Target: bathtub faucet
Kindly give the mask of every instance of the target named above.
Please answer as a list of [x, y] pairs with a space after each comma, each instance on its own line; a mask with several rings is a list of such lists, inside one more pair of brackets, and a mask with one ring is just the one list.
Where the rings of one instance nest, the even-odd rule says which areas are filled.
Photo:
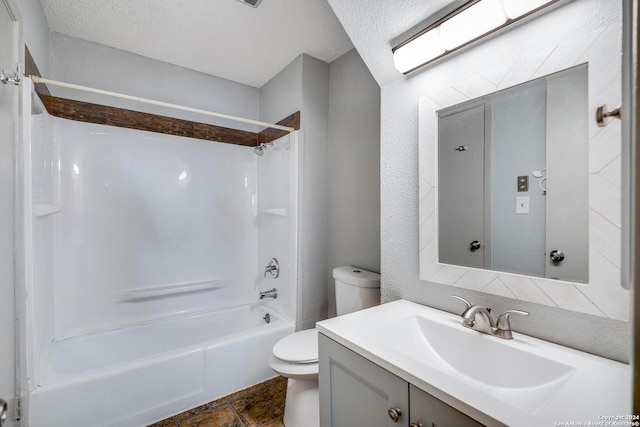
[[268, 298], [272, 298], [276, 299], [277, 297], [277, 292], [276, 288], [274, 288], [268, 291], [260, 292], [260, 299]]
[[268, 272], [273, 278], [278, 278], [279, 276], [280, 269], [279, 264], [276, 258], [272, 258], [269, 263], [265, 268], [264, 277], [266, 277]]

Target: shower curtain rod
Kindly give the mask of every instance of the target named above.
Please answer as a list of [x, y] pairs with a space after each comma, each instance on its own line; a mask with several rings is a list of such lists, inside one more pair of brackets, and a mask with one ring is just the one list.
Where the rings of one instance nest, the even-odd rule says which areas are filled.
[[47, 79], [33, 75], [27, 76], [35, 83], [40, 83], [99, 94], [135, 101], [146, 104], [159, 106], [216, 117], [222, 118], [238, 122], [246, 123], [285, 131], [289, 132], [293, 132], [296, 128], [234, 116], [175, 104], [144, 98], [83, 86], [63, 82]]

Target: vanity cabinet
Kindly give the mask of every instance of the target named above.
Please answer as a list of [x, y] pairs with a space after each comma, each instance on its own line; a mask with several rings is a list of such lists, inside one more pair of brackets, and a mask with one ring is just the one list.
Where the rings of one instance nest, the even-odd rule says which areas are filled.
[[390, 372], [322, 334], [319, 334], [319, 376], [320, 398], [320, 427], [481, 427], [481, 424]]
[[458, 427], [462, 426], [469, 427], [481, 427], [483, 425], [420, 389], [410, 384], [409, 385], [409, 403], [411, 423], [411, 427]]

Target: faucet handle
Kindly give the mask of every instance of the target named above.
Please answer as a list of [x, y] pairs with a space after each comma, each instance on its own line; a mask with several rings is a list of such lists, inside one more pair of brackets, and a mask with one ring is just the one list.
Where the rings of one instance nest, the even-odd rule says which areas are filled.
[[461, 315], [462, 316], [464, 317], [465, 315], [472, 306], [472, 304], [468, 301], [465, 299], [461, 297], [456, 295], [452, 295], [452, 298], [457, 299], [461, 301], [466, 304], [466, 308]]
[[516, 314], [522, 316], [529, 316], [529, 312], [518, 310], [507, 310], [499, 316], [496, 325], [496, 335], [502, 338], [508, 339], [512, 339], [512, 332], [509, 317], [512, 314]]
[[279, 276], [280, 271], [280, 267], [277, 259], [276, 258], [272, 258], [269, 263], [265, 268], [264, 277], [266, 277], [268, 272], [273, 278], [277, 279]]
[[466, 304], [466, 308], [465, 311], [472, 307], [472, 304], [468, 301], [465, 299], [461, 297], [456, 295], [452, 295], [452, 298], [457, 299], [461, 301]]

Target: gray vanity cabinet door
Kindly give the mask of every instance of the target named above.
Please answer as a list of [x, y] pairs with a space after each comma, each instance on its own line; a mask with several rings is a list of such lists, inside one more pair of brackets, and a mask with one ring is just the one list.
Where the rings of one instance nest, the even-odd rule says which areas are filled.
[[[319, 333], [319, 376], [320, 398], [320, 427], [409, 427], [408, 383], [402, 379], [323, 335]], [[388, 413], [391, 407], [400, 413], [397, 422], [392, 421]]]
[[412, 425], [421, 425], [424, 427], [480, 427], [484, 426], [466, 415], [414, 386], [410, 384], [410, 403], [411, 421]]

